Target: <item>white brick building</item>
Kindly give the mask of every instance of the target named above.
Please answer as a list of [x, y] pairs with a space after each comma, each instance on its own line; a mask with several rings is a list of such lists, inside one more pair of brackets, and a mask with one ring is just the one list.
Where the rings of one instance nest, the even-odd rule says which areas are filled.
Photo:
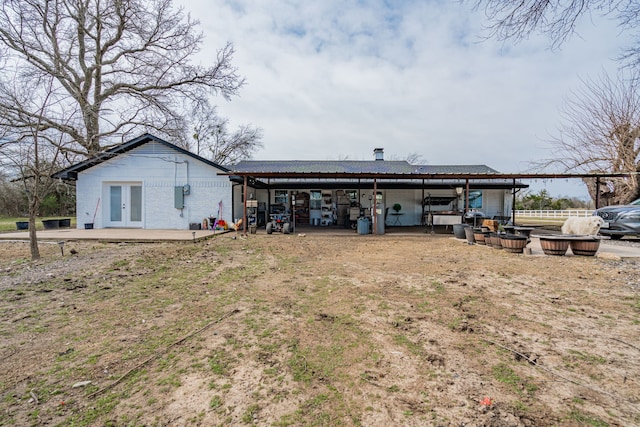
[[225, 168], [149, 134], [140, 137], [118, 146], [98, 156], [70, 167], [56, 175], [64, 179], [76, 180], [76, 201], [77, 228], [84, 228], [87, 223], [96, 228], [188, 229], [191, 224], [202, 224], [203, 220], [218, 216], [228, 222], [232, 222], [232, 184], [227, 176], [217, 174], [229, 171]]

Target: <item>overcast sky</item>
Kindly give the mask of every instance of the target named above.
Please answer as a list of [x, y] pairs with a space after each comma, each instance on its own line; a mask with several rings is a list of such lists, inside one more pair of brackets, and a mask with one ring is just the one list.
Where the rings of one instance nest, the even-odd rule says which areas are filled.
[[[421, 155], [424, 165], [485, 164], [503, 173], [528, 171], [532, 161], [550, 157], [547, 140], [556, 133], [562, 101], [581, 85], [580, 79], [595, 78], [605, 70], [613, 75], [618, 65], [615, 60], [626, 41], [614, 23], [598, 17], [585, 17], [579, 24], [579, 33], [557, 51], [548, 50], [549, 39], [538, 35], [518, 44], [483, 39], [484, 15], [454, 0], [364, 0], [278, 1], [256, 0], [184, 0], [185, 10], [200, 21], [206, 40], [198, 59], [204, 63], [229, 40], [236, 48], [234, 63], [248, 83], [230, 103], [218, 98], [219, 112], [235, 125], [250, 124], [264, 129], [264, 148], [254, 155], [254, 159], [372, 160], [374, 148], [384, 147], [386, 159], [402, 159], [412, 152]], [[564, 182], [532, 183], [534, 189], [546, 188], [554, 195], [584, 195], [583, 185]]]

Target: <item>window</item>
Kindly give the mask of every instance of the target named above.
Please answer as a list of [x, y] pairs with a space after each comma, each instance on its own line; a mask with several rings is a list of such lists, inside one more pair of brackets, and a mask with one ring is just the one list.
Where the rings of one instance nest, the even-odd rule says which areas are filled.
[[[482, 207], [482, 191], [480, 190], [473, 190], [468, 193], [469, 206], [466, 208], [471, 209], [481, 209]], [[466, 198], [465, 196], [465, 200], [466, 202]]]

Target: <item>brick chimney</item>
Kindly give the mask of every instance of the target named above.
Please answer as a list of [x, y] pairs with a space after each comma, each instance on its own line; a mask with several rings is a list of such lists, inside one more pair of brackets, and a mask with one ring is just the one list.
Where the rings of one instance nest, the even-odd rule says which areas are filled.
[[384, 159], [384, 149], [382, 148], [375, 148], [374, 151], [375, 160], [378, 161], [383, 161]]

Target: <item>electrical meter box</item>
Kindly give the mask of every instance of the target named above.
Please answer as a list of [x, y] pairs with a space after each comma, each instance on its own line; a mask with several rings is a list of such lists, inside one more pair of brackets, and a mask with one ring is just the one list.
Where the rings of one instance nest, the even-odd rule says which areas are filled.
[[174, 207], [177, 209], [183, 209], [184, 207], [184, 191], [183, 186], [178, 186], [174, 187]]

